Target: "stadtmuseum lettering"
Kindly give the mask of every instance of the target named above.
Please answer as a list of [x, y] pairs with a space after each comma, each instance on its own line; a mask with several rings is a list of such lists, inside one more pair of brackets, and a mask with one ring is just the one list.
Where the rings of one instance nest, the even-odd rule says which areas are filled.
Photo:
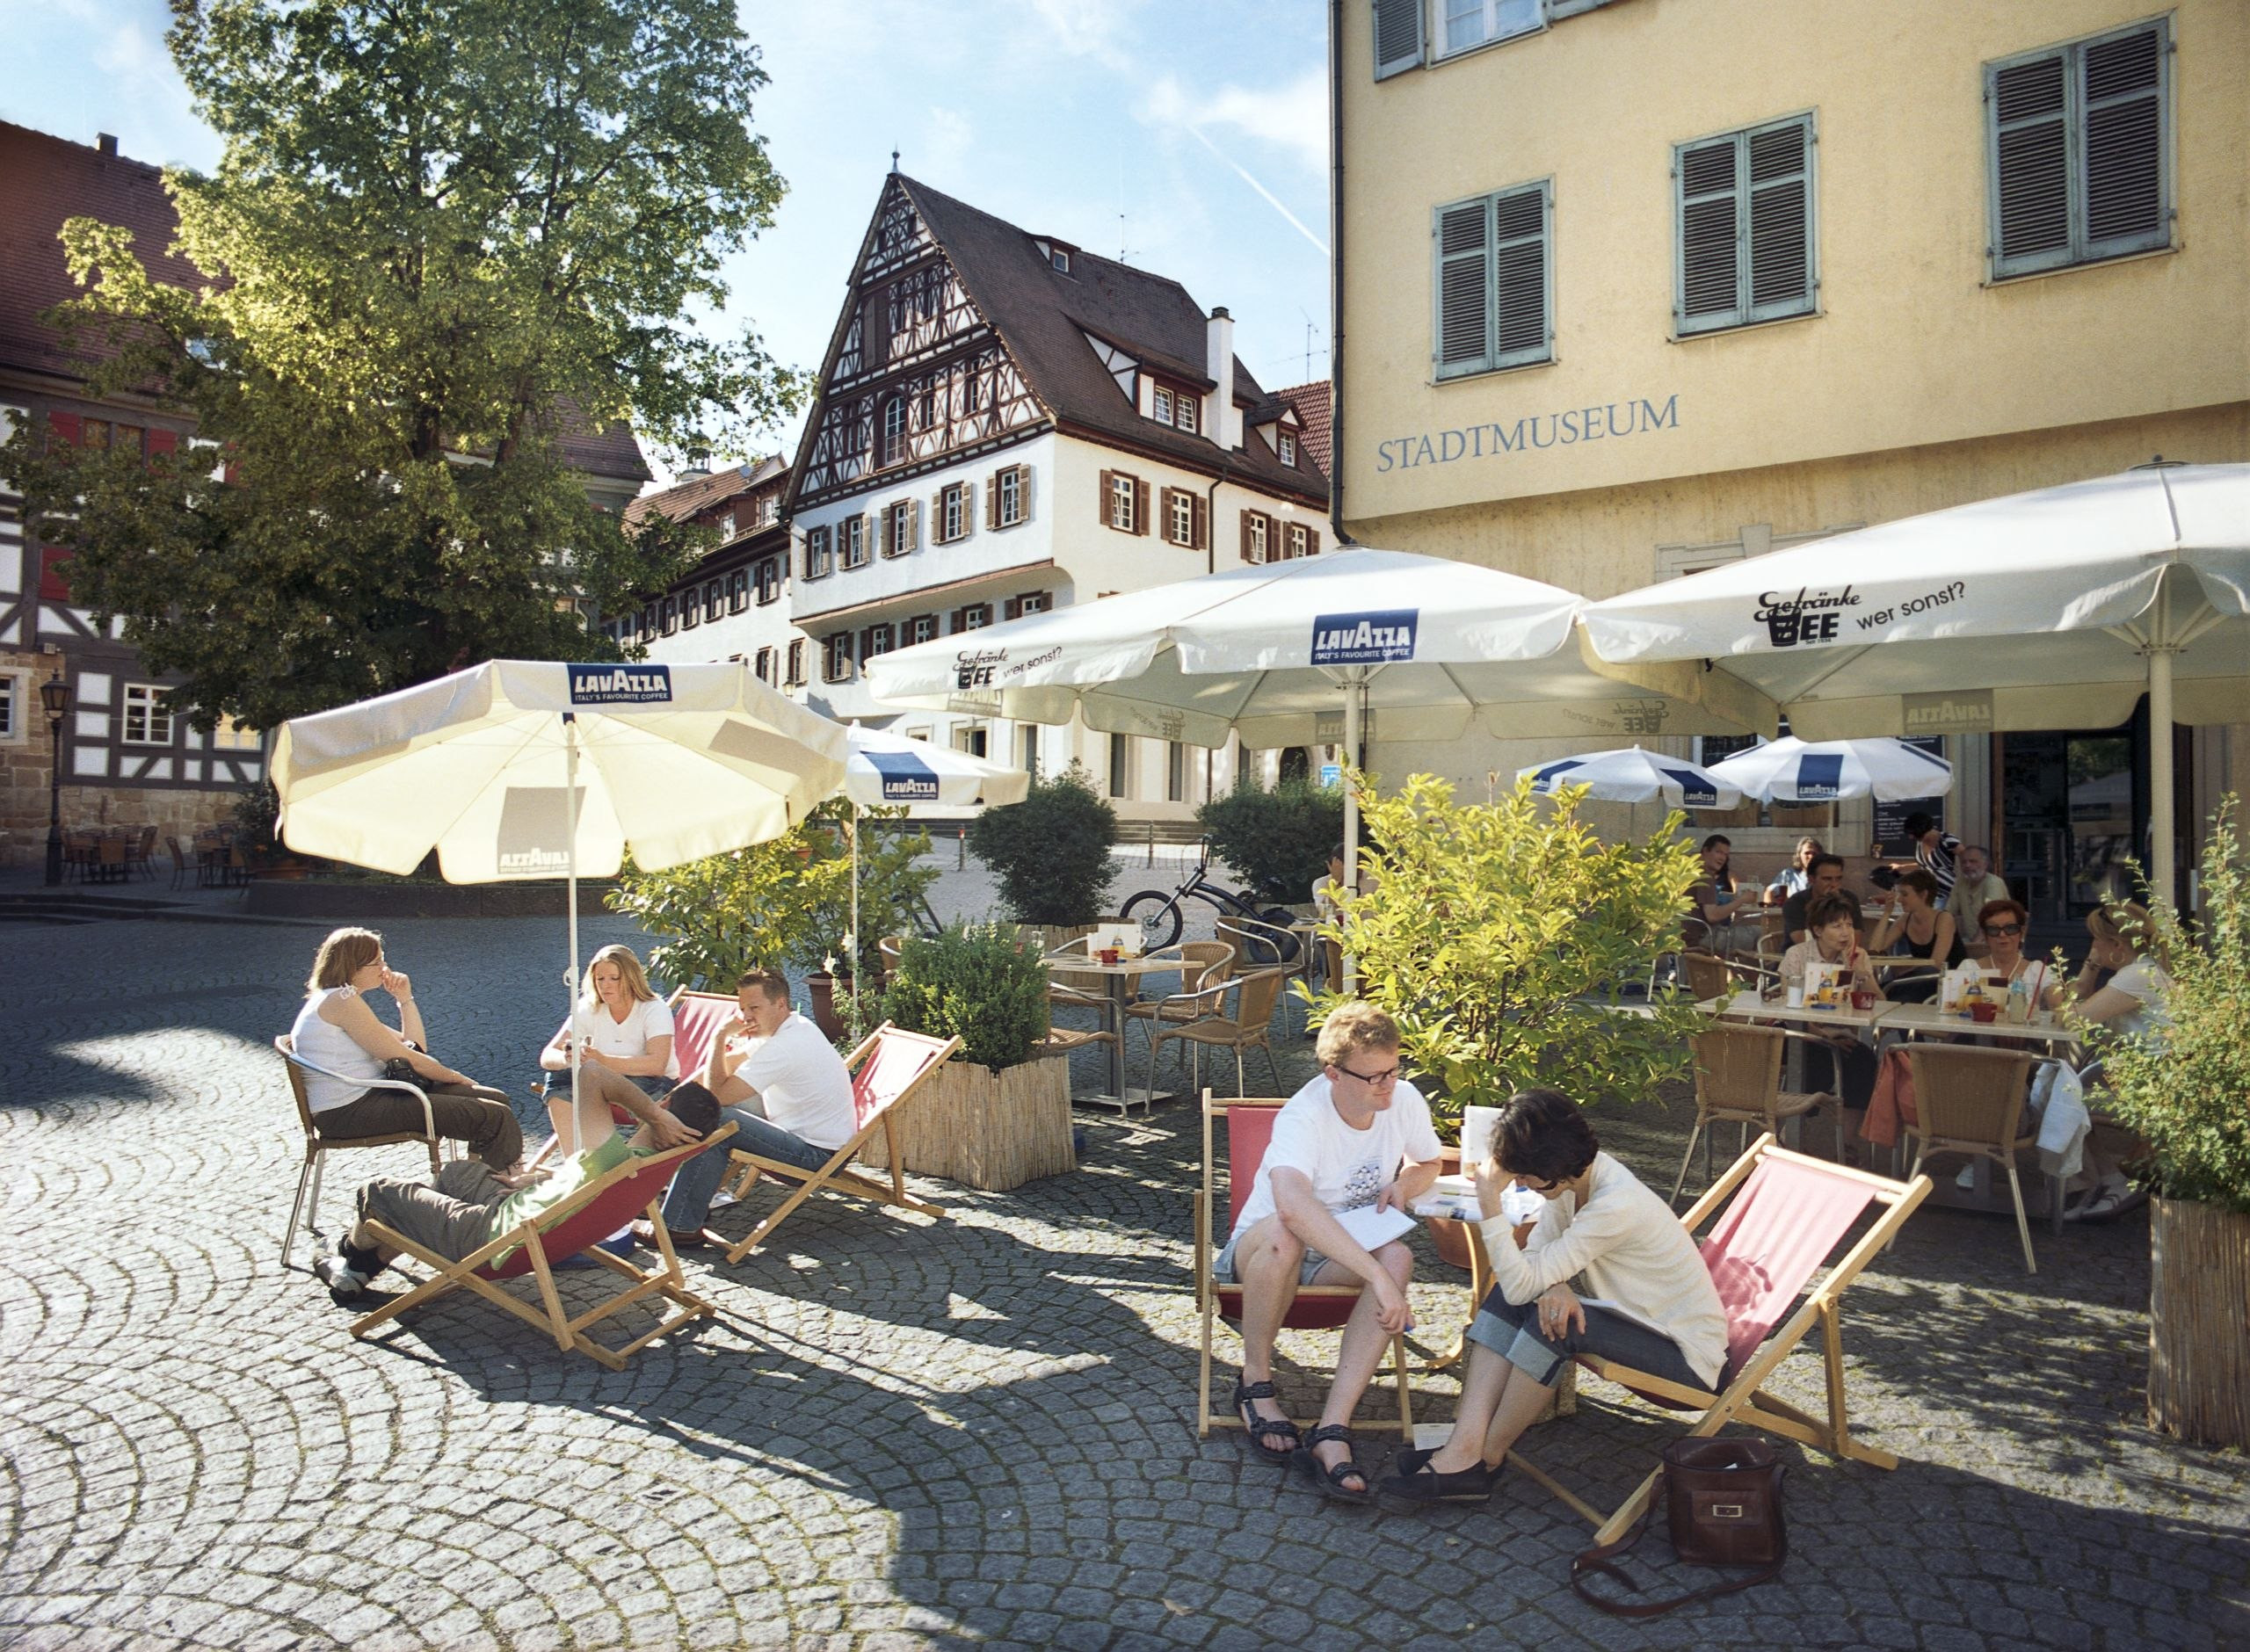
[[1676, 393], [1660, 405], [1646, 398], [1631, 398], [1497, 422], [1388, 439], [1377, 443], [1377, 473], [1466, 460], [1488, 460], [1561, 446], [1651, 434], [1680, 427]]

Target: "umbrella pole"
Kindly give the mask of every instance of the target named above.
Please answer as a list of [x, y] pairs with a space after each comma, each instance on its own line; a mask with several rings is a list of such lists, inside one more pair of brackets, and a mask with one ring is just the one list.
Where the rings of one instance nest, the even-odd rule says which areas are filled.
[[860, 960], [857, 949], [860, 923], [860, 806], [855, 799], [851, 805], [850, 830], [852, 859], [851, 870], [850, 927], [846, 943], [846, 954], [852, 967], [853, 1019], [851, 1036], [855, 1040], [862, 1034]]
[[2150, 738], [2150, 829], [2151, 834], [2150, 877], [2152, 905], [2159, 901], [2168, 905], [2175, 899], [2174, 843], [2175, 839], [2174, 751], [2174, 670], [2175, 648], [2167, 642], [2152, 644], [2147, 653]]
[[[581, 1061], [581, 1040], [577, 1024], [578, 935], [577, 862], [577, 780], [578, 753], [575, 714], [563, 714], [566, 754], [566, 869], [569, 960], [563, 979], [566, 993], [566, 1025], [572, 1028], [570, 1040], [572, 1121], [575, 1134]], [[581, 1152], [596, 1144], [577, 1142]]]
[[[1358, 771], [1365, 674], [1363, 670], [1354, 670], [1345, 679], [1346, 701], [1344, 713], [1345, 762], [1347, 773], [1356, 776]], [[1344, 804], [1345, 886], [1348, 901], [1356, 897], [1359, 883], [1359, 815], [1355, 779], [1346, 783]], [[1350, 994], [1357, 983], [1356, 959], [1347, 952], [1342, 957], [1344, 992]]]

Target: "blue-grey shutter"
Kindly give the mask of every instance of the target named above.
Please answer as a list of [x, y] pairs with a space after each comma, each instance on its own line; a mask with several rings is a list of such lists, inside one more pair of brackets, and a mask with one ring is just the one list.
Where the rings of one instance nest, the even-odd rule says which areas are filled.
[[2087, 44], [2082, 49], [2081, 97], [2084, 112], [2084, 239], [2086, 257], [2099, 258], [2167, 244], [2170, 228], [2164, 186], [2164, 26], [2160, 24]]
[[1994, 264], [1996, 273], [2026, 272], [2066, 263], [2071, 257], [2068, 77], [2065, 54], [2055, 54], [1989, 69], [1986, 97], [1992, 134]]
[[1491, 197], [1438, 208], [1435, 225], [1435, 373], [1441, 378], [1484, 369], [1491, 365], [1490, 235]]
[[1680, 331], [1731, 323], [1739, 316], [1741, 299], [1738, 145], [1735, 136], [1682, 148], [1677, 157], [1679, 274], [1676, 320]]
[[1810, 116], [1793, 119], [1681, 146], [1675, 154], [1677, 234], [1675, 327], [1683, 335], [1804, 313], [1812, 308], [1817, 282], [1814, 252], [1813, 136]]
[[1422, 64], [1423, 0], [1372, 0], [1375, 69], [1373, 77], [1378, 81]]
[[1493, 256], [1494, 286], [1494, 363], [1501, 366], [1546, 359], [1550, 356], [1548, 190], [1543, 184], [1500, 194], [1494, 199]]
[[1749, 288], [1747, 320], [1760, 320], [1804, 311], [1811, 306], [1813, 288], [1811, 206], [1811, 134], [1807, 122], [1792, 121], [1747, 134]]

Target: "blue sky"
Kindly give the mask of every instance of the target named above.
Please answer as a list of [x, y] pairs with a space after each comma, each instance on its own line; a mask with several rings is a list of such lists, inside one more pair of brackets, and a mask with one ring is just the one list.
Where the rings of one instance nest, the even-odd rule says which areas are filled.
[[[780, 359], [816, 367], [840, 305], [843, 282], [896, 144], [903, 170], [1010, 221], [1179, 279], [1204, 307], [1225, 304], [1237, 319], [1237, 351], [1268, 387], [1325, 374], [1327, 313], [1325, 4], [1306, 0], [742, 0], [741, 17], [771, 76], [755, 120], [789, 187], [773, 228], [734, 259], [732, 313], [752, 317]], [[198, 120], [163, 45], [163, 0], [0, 0], [0, 31], [11, 71], [0, 83], [0, 117], [85, 142], [111, 131], [128, 156], [166, 164], [209, 165], [219, 153], [215, 136]], [[1307, 318], [1315, 327], [1308, 375]]]

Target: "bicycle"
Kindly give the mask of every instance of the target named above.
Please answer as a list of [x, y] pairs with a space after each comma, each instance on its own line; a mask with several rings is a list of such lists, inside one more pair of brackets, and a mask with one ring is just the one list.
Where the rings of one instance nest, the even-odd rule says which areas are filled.
[[1296, 921], [1296, 916], [1281, 907], [1259, 908], [1245, 895], [1209, 881], [1209, 838], [1199, 839], [1199, 863], [1173, 891], [1143, 890], [1130, 896], [1120, 909], [1121, 918], [1139, 924], [1145, 952], [1171, 946], [1179, 940], [1184, 927], [1183, 901], [1191, 897], [1209, 905], [1223, 916], [1242, 918], [1274, 935], [1271, 940], [1253, 937], [1247, 941], [1245, 962], [1257, 966], [1295, 965], [1302, 949], [1301, 938], [1287, 927]]

